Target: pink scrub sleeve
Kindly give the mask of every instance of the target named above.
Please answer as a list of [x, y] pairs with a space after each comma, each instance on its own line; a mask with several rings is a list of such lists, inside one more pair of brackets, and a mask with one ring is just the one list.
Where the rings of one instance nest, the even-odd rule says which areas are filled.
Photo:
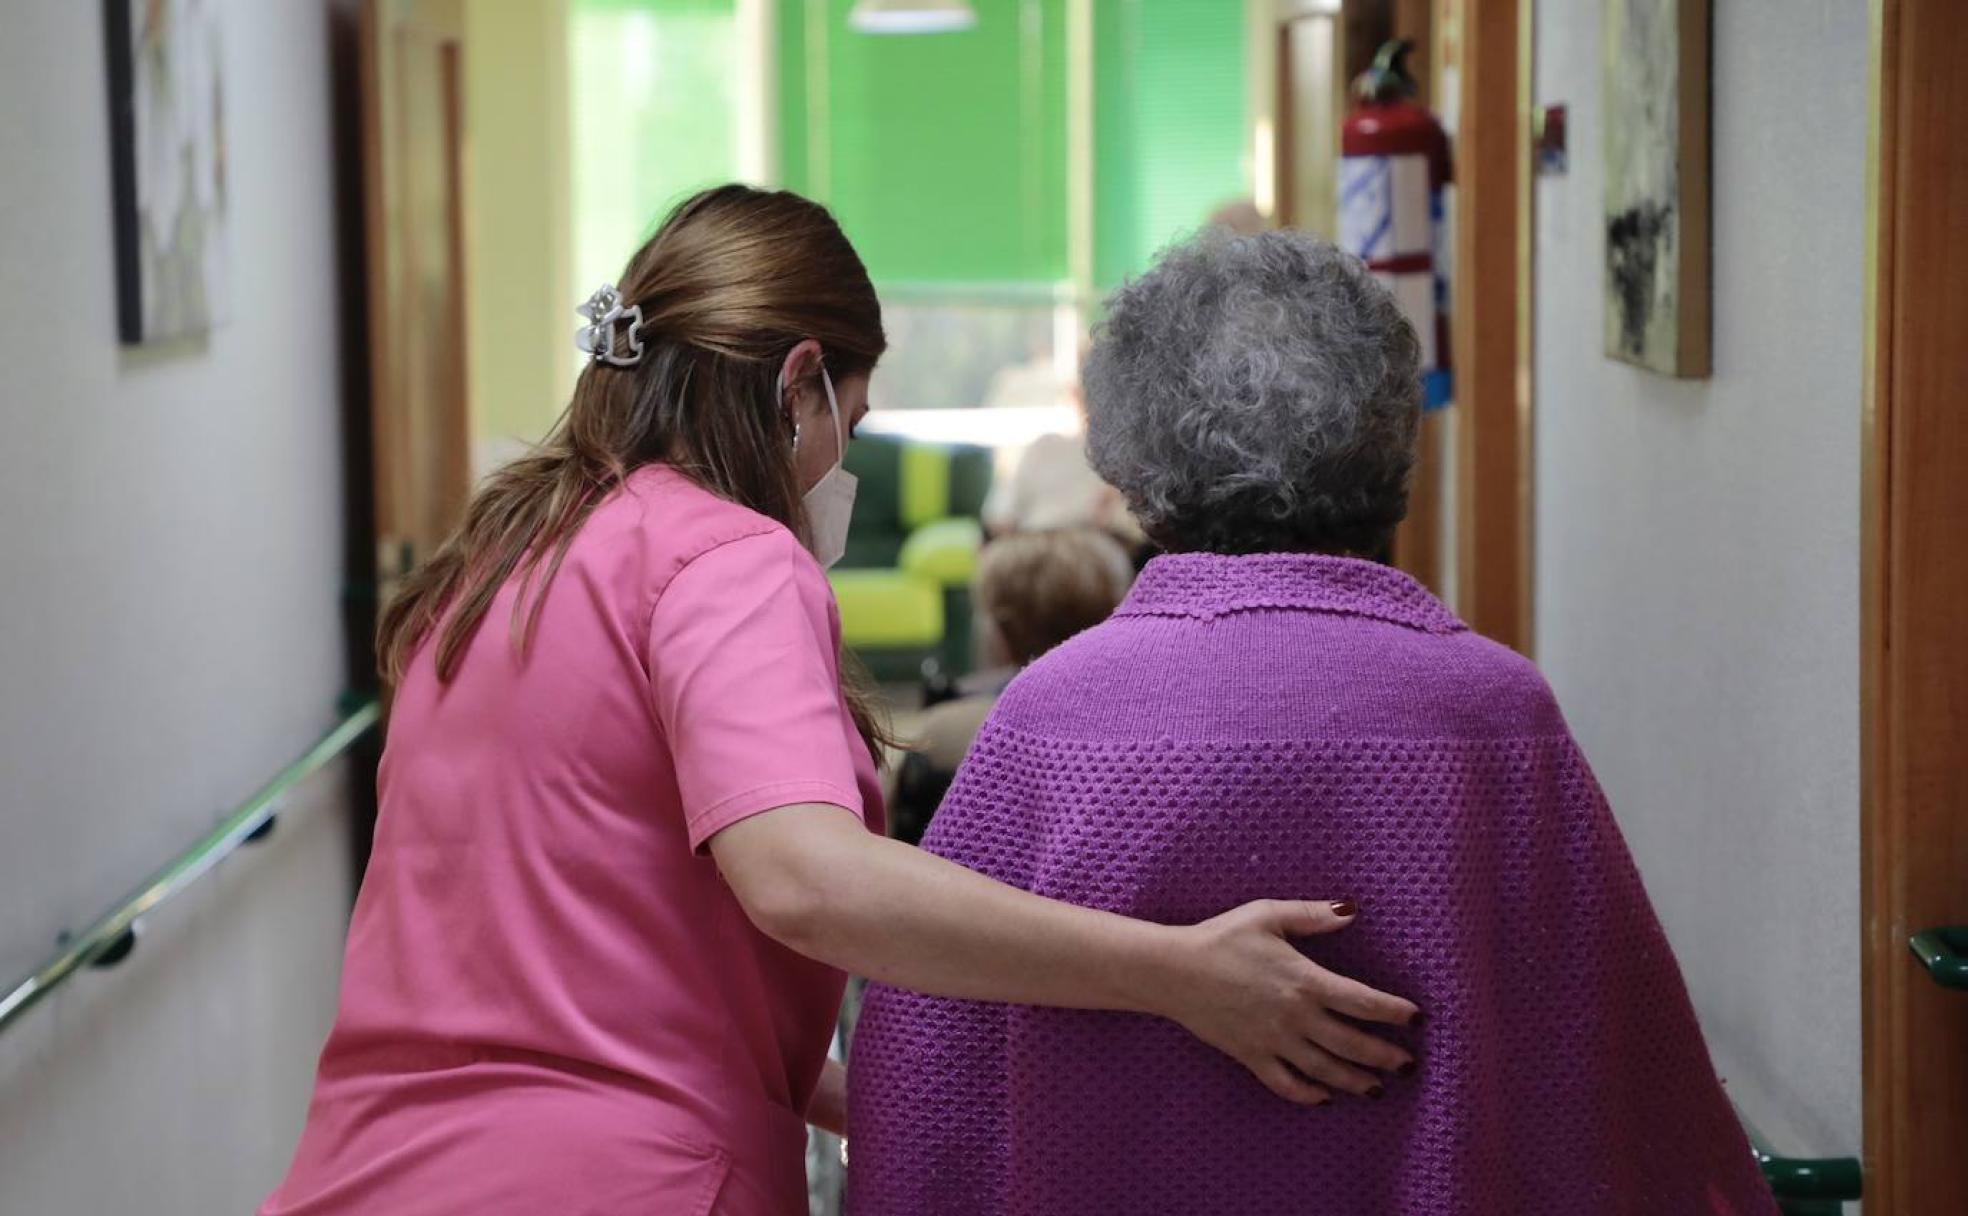
[[843, 706], [839, 684], [837, 610], [821, 569], [790, 533], [776, 529], [721, 543], [687, 562], [658, 595], [651, 614], [647, 652], [654, 712], [670, 745], [691, 847], [701, 852], [711, 836], [741, 819], [798, 802], [831, 804], [862, 815], [852, 750], [862, 745]]

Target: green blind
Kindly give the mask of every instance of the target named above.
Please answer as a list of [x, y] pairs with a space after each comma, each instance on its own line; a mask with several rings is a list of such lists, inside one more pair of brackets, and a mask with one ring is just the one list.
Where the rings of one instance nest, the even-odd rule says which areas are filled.
[[1066, 278], [1065, 0], [973, 0], [978, 23], [966, 33], [878, 37], [853, 32], [846, 23], [852, 0], [780, 0], [781, 173], [788, 187], [819, 198], [833, 209], [879, 283], [1052, 283]]
[[569, 11], [569, 73], [575, 280], [582, 291], [616, 278], [629, 258], [673, 205], [695, 190], [738, 177], [736, 0], [574, 0]]
[[1248, 194], [1244, 165], [1246, 125], [1245, 29], [1242, 6], [1186, 0], [1096, 0], [1094, 48], [1094, 275], [1103, 289], [1147, 268], [1157, 250], [1199, 228], [1219, 205]]

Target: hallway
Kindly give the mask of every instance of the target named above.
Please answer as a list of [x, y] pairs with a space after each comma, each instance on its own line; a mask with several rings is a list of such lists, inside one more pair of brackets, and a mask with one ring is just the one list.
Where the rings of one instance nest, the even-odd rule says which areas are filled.
[[[378, 619], [434, 568], [511, 571], [650, 465], [678, 467], [728, 507], [786, 500], [791, 531], [824, 567], [826, 498], [841, 494], [836, 565], [783, 591], [841, 636], [832, 689], [861, 748], [859, 670], [889, 719], [877, 786], [829, 775], [909, 844], [1001, 754], [968, 749], [1108, 621], [1333, 609], [1319, 590], [1157, 609], [1155, 572], [1201, 554], [1339, 556], [1381, 594], [1467, 624], [1548, 686], [1645, 886], [1713, 1068], [1786, 1215], [1940, 1216], [1968, 1203], [1968, 963], [1968, 658], [1953, 630], [1968, 583], [1965, 272], [1967, 37], [1941, 0], [1520, 0], [254, 0], [24, 0], [0, 46], [0, 398], [0, 569], [0, 1213], [255, 1211], [290, 1170], [343, 989], [353, 903], [378, 835], [377, 766], [433, 781], [390, 732]], [[1298, 471], [1288, 502], [1367, 502], [1373, 453], [1334, 460], [1373, 402], [1304, 421], [1323, 389], [1271, 389], [1271, 434], [1254, 444], [1211, 409], [1294, 364], [1272, 349], [1208, 348], [1185, 380], [1180, 327], [1126, 345], [1165, 268], [1201, 276], [1232, 247], [1286, 259], [1336, 247], [1395, 303], [1416, 350], [1397, 510], [1356, 546], [1178, 531], [1181, 509], [1239, 526], [1237, 487]], [[676, 336], [724, 310], [680, 306], [697, 280], [627, 260], [687, 197], [733, 181], [823, 203], [879, 299], [874, 356], [814, 330], [810, 369], [788, 336], [764, 366], [743, 335]], [[720, 375], [812, 408], [736, 458], [686, 460], [707, 370], [647, 389], [614, 430], [580, 422], [609, 369], [646, 386], [711, 351]], [[1275, 705], [1250, 647], [1220, 657], [1222, 698], [1163, 693], [1170, 739], [1220, 713], [1274, 742], [1351, 669], [1315, 667]], [[456, 780], [619, 728], [593, 703], [498, 704]], [[578, 1007], [464, 965], [515, 933], [513, 908], [486, 900], [484, 922], [404, 952], [506, 993], [505, 1011]], [[656, 580], [615, 644], [643, 673], [652, 737], [667, 740]], [[707, 291], [806, 266], [791, 222], [740, 242]], [[811, 1212], [836, 1216], [853, 1155], [818, 1116], [806, 1135]], [[438, 874], [510, 847], [537, 895], [569, 854], [487, 825]], [[474, 495], [552, 466], [563, 488], [453, 539]], [[759, 957], [854, 974], [830, 1058], [846, 1061], [867, 975], [778, 938]], [[1382, 934], [1366, 908], [1361, 981], [1394, 976], [1433, 922]], [[1292, 329], [1339, 384], [1369, 309], [1349, 302], [1346, 327]], [[1372, 743], [1393, 665], [1316, 727]], [[1490, 924], [1469, 958], [1508, 957], [1563, 926]], [[1126, 866], [1048, 891], [1042, 857], [1021, 887], [1098, 907]], [[1123, 694], [1086, 676], [1060, 711], [1068, 737]], [[765, 682], [731, 694], [764, 717], [792, 713], [801, 687]], [[509, 782], [606, 801], [599, 768]], [[795, 1066], [790, 1126], [841, 1094]], [[728, 899], [737, 865], [696, 835], [686, 850]], [[1185, 384], [1189, 414], [1157, 448], [1157, 393]], [[731, 1016], [785, 1029], [817, 988]], [[1206, 319], [1237, 291], [1196, 288], [1175, 316]], [[470, 653], [481, 657], [527, 634], [498, 615]], [[663, 760], [664, 795], [690, 807], [692, 771]], [[1266, 890], [1250, 897], [1350, 902], [1361, 890]], [[1205, 641], [1150, 666], [1172, 689]], [[722, 765], [775, 774], [794, 748]], [[601, 861], [561, 894], [613, 889]], [[766, 929], [749, 903], [719, 941]], [[769, 451], [786, 475], [730, 470]], [[1223, 787], [1256, 802], [1256, 765]], [[1220, 341], [1262, 328], [1225, 312]], [[448, 583], [436, 619], [472, 599]]]

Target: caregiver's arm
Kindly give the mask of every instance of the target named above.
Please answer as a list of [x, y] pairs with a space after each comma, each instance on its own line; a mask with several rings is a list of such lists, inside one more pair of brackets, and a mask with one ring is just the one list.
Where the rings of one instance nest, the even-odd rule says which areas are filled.
[[[868, 833], [857, 817], [837, 807], [802, 803], [744, 819], [712, 836], [708, 847], [748, 914], [763, 932], [801, 953], [871, 979], [940, 996], [1060, 1007], [1141, 1012], [1167, 1017], [1238, 1060], [1278, 1095], [1300, 1102], [1323, 1101], [1327, 1086], [1366, 1093], [1378, 1080], [1353, 1064], [1392, 1070], [1409, 1063], [1409, 1054], [1348, 1024], [1336, 1015], [1393, 1025], [1407, 1025], [1418, 1013], [1414, 1005], [1324, 970], [1300, 954], [1287, 939], [1343, 929], [1351, 920], [1324, 902], [1259, 901], [1193, 926], [1166, 926], [1061, 903], [1024, 892], [902, 843]], [[1286, 1061], [1318, 1083], [1308, 1085]]]

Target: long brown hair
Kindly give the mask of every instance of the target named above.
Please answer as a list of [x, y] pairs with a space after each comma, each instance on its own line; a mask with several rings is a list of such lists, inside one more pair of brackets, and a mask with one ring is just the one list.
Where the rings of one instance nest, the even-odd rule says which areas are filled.
[[[511, 625], [514, 646], [524, 649], [549, 585], [586, 517], [634, 468], [663, 460], [709, 491], [807, 534], [793, 454], [793, 428], [777, 396], [777, 373], [793, 347], [808, 337], [821, 343], [825, 368], [836, 381], [871, 372], [886, 346], [878, 300], [862, 262], [827, 209], [798, 195], [726, 185], [701, 192], [680, 204], [631, 260], [618, 286], [625, 305], [641, 306], [643, 355], [633, 368], [592, 361], [580, 375], [567, 410], [543, 444], [492, 474], [476, 492], [458, 529], [403, 583], [378, 622], [378, 654], [386, 688], [400, 683], [418, 646], [436, 631], [434, 659], [439, 680], [450, 680], [500, 588], [516, 573], [521, 581]], [[858, 729], [880, 763], [888, 736], [861, 668], [842, 654], [843, 688]]]

